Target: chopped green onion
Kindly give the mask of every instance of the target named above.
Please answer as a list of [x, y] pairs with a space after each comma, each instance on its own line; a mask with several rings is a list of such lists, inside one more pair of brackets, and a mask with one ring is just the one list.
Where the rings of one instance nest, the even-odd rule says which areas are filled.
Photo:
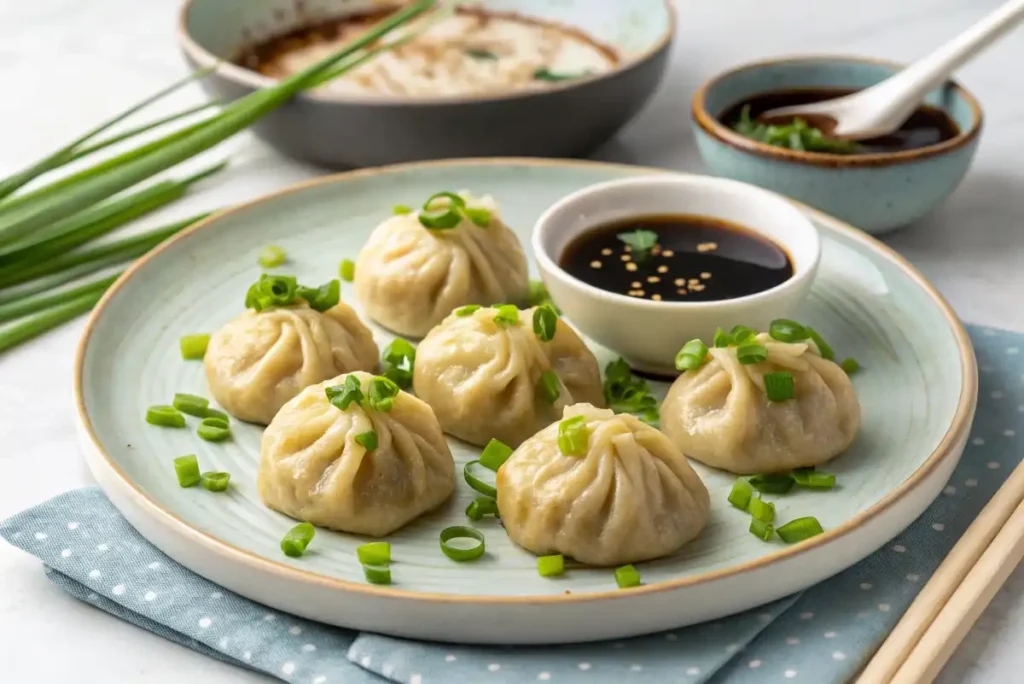
[[823, 533], [823, 528], [817, 519], [813, 517], [802, 517], [789, 522], [776, 529], [776, 531], [781, 539], [787, 543], [797, 543], [818, 535]]
[[682, 371], [693, 370], [699, 368], [704, 362], [708, 353], [708, 349], [704, 342], [699, 339], [695, 339], [686, 343], [680, 350], [676, 356], [675, 361], [675, 365], [676, 369]]
[[493, 320], [500, 326], [505, 327], [515, 325], [519, 323], [519, 310], [514, 304], [503, 304], [495, 307], [497, 313]]
[[286, 260], [287, 256], [285, 251], [277, 245], [267, 245], [261, 251], [258, 258], [258, 262], [261, 267], [269, 269], [277, 267], [283, 264]]
[[497, 499], [497, 492], [494, 483], [494, 471], [487, 468], [478, 460], [475, 460], [467, 463], [464, 467], [463, 472], [464, 478], [468, 485], [476, 491], [493, 499]]
[[211, 338], [210, 334], [191, 334], [180, 337], [179, 344], [182, 358], [185, 360], [202, 360], [204, 356]]
[[492, 216], [490, 211], [484, 208], [466, 208], [464, 211], [467, 218], [477, 226], [480, 227], [485, 228], [489, 226], [492, 219]]
[[787, 319], [776, 319], [771, 322], [769, 328], [769, 334], [771, 338], [782, 342], [791, 343], [803, 341], [809, 337], [808, 333], [804, 326], [797, 322]]
[[617, 585], [621, 589], [640, 586], [641, 582], [641, 578], [640, 574], [632, 564], [620, 567], [615, 570], [615, 577]]
[[555, 337], [557, 329], [558, 317], [557, 313], [548, 305], [544, 304], [537, 307], [534, 312], [533, 319], [533, 328], [535, 333], [540, 340], [546, 342], [550, 341]]
[[619, 358], [615, 361], [608, 363], [605, 369], [605, 379], [603, 385], [603, 391], [606, 402], [610, 409], [617, 413], [629, 413], [652, 425], [657, 425], [660, 416], [657, 399], [651, 394], [646, 381], [641, 378], [634, 377], [630, 367], [623, 359]]
[[771, 540], [776, 530], [771, 523], [760, 520], [752, 517], [749, 528], [749, 532], [763, 541], [767, 541]]
[[509, 446], [499, 440], [492, 438], [485, 447], [481, 453], [479, 461], [481, 465], [489, 470], [496, 472], [513, 453], [513, 449]]
[[[440, 531], [440, 544], [442, 552], [451, 559], [460, 562], [476, 560], [485, 553], [485, 542], [483, 534], [476, 530], [465, 526], [452, 526]], [[476, 541], [476, 544], [468, 548], [460, 548], [450, 543], [457, 539], [467, 539]]]
[[464, 54], [475, 59], [492, 61], [498, 59], [498, 56], [494, 53], [486, 49], [470, 48], [464, 50]]
[[589, 446], [589, 432], [585, 416], [578, 415], [560, 421], [558, 425], [558, 435], [557, 440], [560, 451], [566, 456], [582, 456], [586, 454]]
[[225, 412], [215, 409], [211, 408], [207, 408], [201, 417], [206, 418], [219, 418], [227, 424], [229, 421], [229, 416]]
[[847, 375], [852, 375], [856, 373], [860, 370], [860, 364], [853, 358], [845, 358], [840, 364], [840, 366]]
[[836, 478], [834, 474], [817, 472], [812, 468], [803, 468], [794, 470], [791, 474], [797, 486], [804, 488], [820, 490], [830, 490], [834, 488], [836, 483]]
[[459, 317], [467, 317], [471, 315], [482, 307], [476, 304], [469, 304], [455, 309], [454, 313]]
[[310, 307], [319, 312], [323, 312], [336, 306], [340, 300], [340, 283], [338, 279], [333, 279], [317, 288], [304, 287], [300, 285], [297, 289], [296, 293], [297, 297], [306, 300]]
[[806, 327], [805, 330], [811, 340], [815, 343], [822, 358], [829, 360], [834, 360], [834, 350], [817, 331], [810, 327]]
[[355, 263], [349, 259], [344, 259], [340, 262], [339, 269], [339, 277], [346, 282], [353, 282], [355, 275]]
[[560, 395], [560, 379], [554, 371], [548, 370], [541, 374], [537, 387], [537, 392], [540, 397], [548, 403], [553, 404], [557, 401]]
[[542, 67], [534, 70], [533, 77], [535, 80], [551, 82], [560, 82], [570, 80], [575, 80], [588, 75], [583, 73], [576, 74], [568, 73], [558, 73], [550, 71], [547, 67]]
[[774, 503], [765, 501], [760, 497], [750, 499], [748, 511], [753, 518], [765, 523], [772, 523], [775, 519], [775, 507]]
[[298, 285], [295, 277], [291, 276], [272, 275], [264, 273], [257, 282], [252, 285], [247, 292], [245, 300], [245, 306], [256, 311], [262, 311], [274, 307], [290, 306], [294, 304], [298, 295]]
[[183, 414], [178, 411], [175, 407], [164, 405], [156, 405], [148, 408], [145, 419], [147, 423], [157, 426], [175, 428], [181, 428], [185, 427], [185, 419]]
[[448, 206], [460, 209], [465, 208], [465, 202], [464, 198], [457, 194], [452, 192], [442, 191], [443, 192], [438, 192], [430, 196], [423, 205], [423, 209], [430, 209], [435, 201], [439, 199], [448, 199]]
[[360, 563], [371, 565], [385, 565], [391, 562], [391, 547], [390, 543], [382, 541], [372, 542], [357, 547], [357, 555]]
[[740, 325], [735, 325], [729, 333], [732, 339], [734, 344], [741, 344], [750, 339], [756, 337], [757, 333], [752, 329], [746, 326]]
[[713, 346], [717, 348], [724, 348], [730, 346], [733, 342], [732, 336], [728, 332], [721, 328], [717, 328], [713, 340]]
[[435, 211], [421, 211], [418, 218], [421, 224], [425, 227], [432, 230], [448, 230], [456, 227], [461, 223], [462, 218], [458, 211], [454, 209], [449, 208]]
[[370, 380], [368, 389], [367, 402], [370, 409], [381, 412], [389, 412], [393, 407], [395, 399], [401, 391], [397, 384], [385, 377], [379, 376], [375, 376]]
[[200, 471], [197, 456], [189, 454], [174, 459], [174, 467], [179, 485], [180, 487], [185, 488], [191, 487], [200, 483], [201, 479]]
[[176, 393], [173, 400], [172, 404], [174, 408], [186, 414], [199, 417], [206, 417], [206, 413], [210, 402], [206, 398], [195, 395], [183, 393]]
[[370, 430], [356, 435], [353, 441], [362, 446], [368, 451], [372, 451], [376, 449], [378, 445], [378, 433], [374, 430]]
[[197, 429], [197, 435], [204, 440], [212, 442], [218, 442], [227, 440], [232, 435], [227, 421], [217, 417], [208, 417], [202, 419]]
[[766, 360], [768, 355], [768, 349], [762, 345], [755, 343], [744, 343], [737, 347], [737, 357], [741, 364], [746, 365], [750, 365], [762, 362]]
[[286, 533], [280, 544], [280, 548], [285, 555], [295, 558], [302, 556], [315, 535], [315, 529], [313, 525], [307, 522], [303, 522], [298, 524]]
[[796, 116], [789, 124], [782, 125], [762, 123], [751, 117], [749, 105], [745, 105], [742, 110], [739, 119], [730, 126], [738, 133], [753, 140], [774, 146], [800, 151], [819, 152], [837, 154], [850, 154], [861, 150], [861, 145], [854, 141], [832, 138], [824, 134], [821, 129], [812, 126], [802, 118]]
[[226, 472], [211, 472], [201, 474], [201, 486], [211, 492], [223, 492], [228, 488], [230, 480], [230, 474]]
[[369, 583], [379, 585], [387, 585], [391, 584], [391, 571], [389, 565], [367, 564], [363, 564], [364, 576]]
[[632, 250], [635, 259], [642, 261], [657, 244], [658, 234], [652, 231], [638, 229], [632, 232], [620, 233], [616, 236], [620, 241], [629, 246]]
[[529, 282], [527, 299], [528, 305], [532, 307], [546, 304], [555, 311], [556, 315], [560, 315], [561, 312], [551, 299], [550, 295], [543, 281], [537, 280], [530, 280]]
[[790, 491], [795, 483], [794, 478], [788, 474], [766, 474], [762, 475], [756, 475], [750, 478], [749, 482], [752, 487], [763, 493], [772, 494], [784, 494]]
[[416, 350], [412, 344], [403, 338], [396, 338], [385, 348], [382, 356], [383, 360], [384, 376], [403, 389], [409, 388], [412, 384]]
[[740, 510], [747, 511], [753, 494], [753, 489], [749, 483], [743, 479], [737, 479], [732, 488], [728, 497], [729, 503]]
[[405, 215], [413, 213], [415, 209], [407, 205], [399, 204], [393, 207], [393, 213], [396, 215]]
[[350, 374], [345, 379], [344, 385], [327, 387], [325, 390], [326, 395], [330, 403], [341, 410], [347, 410], [352, 403], [362, 404], [364, 397], [358, 377]]
[[792, 373], [788, 371], [779, 371], [768, 373], [763, 376], [767, 396], [770, 401], [777, 402], [789, 400], [795, 397], [795, 390], [794, 377]]
[[560, 554], [554, 555], [542, 556], [537, 558], [537, 566], [539, 575], [543, 577], [548, 577], [562, 575], [564, 572], [564, 556]]
[[488, 515], [498, 516], [498, 510], [496, 501], [492, 498], [488, 497], [478, 497], [467, 506], [465, 513], [471, 520], [478, 521]]

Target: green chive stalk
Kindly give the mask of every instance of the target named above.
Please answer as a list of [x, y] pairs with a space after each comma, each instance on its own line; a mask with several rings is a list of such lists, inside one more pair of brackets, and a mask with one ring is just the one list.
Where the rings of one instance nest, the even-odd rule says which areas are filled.
[[103, 292], [91, 292], [53, 307], [45, 309], [10, 326], [0, 329], [0, 353], [44, 333], [92, 309], [102, 296]]
[[57, 292], [48, 292], [27, 296], [15, 301], [0, 305], [0, 323], [11, 321], [86, 295], [95, 294], [102, 294], [121, 274], [120, 272], [113, 275], [72, 288]]
[[226, 106], [222, 112], [209, 121], [194, 125], [115, 159], [116, 169], [108, 161], [65, 179], [65, 185], [57, 191], [37, 196], [35, 201], [28, 200], [32, 193], [25, 195], [20, 203], [8, 205], [0, 216], [0, 244], [8, 243], [48, 224], [65, 217], [208, 149], [247, 127], [301, 91], [313, 86], [334, 66], [402, 24], [432, 7], [436, 0], [421, 0], [402, 9], [338, 52], [267, 89], [257, 91]]

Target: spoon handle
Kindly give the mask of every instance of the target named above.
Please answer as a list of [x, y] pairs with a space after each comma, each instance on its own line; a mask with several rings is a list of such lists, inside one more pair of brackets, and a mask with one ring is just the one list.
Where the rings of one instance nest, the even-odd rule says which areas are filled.
[[1003, 34], [1014, 28], [1024, 17], [1024, 0], [1010, 0], [976, 23], [961, 34], [910, 66], [894, 77], [879, 85], [878, 89], [901, 102], [905, 100], [913, 107], [929, 92], [947, 80], [957, 68], [992, 44]]

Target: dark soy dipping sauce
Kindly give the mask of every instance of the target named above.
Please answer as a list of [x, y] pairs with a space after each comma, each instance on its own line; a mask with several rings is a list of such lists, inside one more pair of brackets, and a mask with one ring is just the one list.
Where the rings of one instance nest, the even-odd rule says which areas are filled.
[[[860, 148], [851, 154], [888, 153], [922, 148], [952, 139], [961, 133], [955, 121], [941, 109], [928, 105], [921, 105], [896, 132], [882, 137], [860, 141]], [[795, 89], [762, 93], [737, 103], [729, 108], [719, 117], [719, 121], [731, 127], [739, 121], [744, 106], [750, 105], [750, 119], [755, 119], [764, 112], [775, 108], [807, 104], [837, 98], [856, 92], [852, 89]]]
[[[604, 291], [654, 301], [693, 302], [726, 300], [766, 291], [788, 280], [793, 274], [792, 262], [786, 252], [776, 244], [736, 224], [710, 217], [691, 215], [656, 215], [636, 217], [596, 227], [585, 232], [570, 242], [559, 258], [559, 265], [572, 276]], [[657, 236], [655, 245], [644, 259], [638, 259], [636, 250], [620, 239], [618, 235], [638, 231], [652, 231]]]

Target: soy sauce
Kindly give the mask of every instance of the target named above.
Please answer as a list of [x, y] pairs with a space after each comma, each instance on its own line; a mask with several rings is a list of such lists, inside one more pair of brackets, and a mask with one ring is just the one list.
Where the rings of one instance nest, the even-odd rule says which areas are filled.
[[[922, 104], [897, 131], [882, 137], [860, 141], [859, 147], [853, 154], [888, 153], [922, 148], [952, 139], [960, 134], [959, 126], [949, 115], [939, 108]], [[762, 113], [775, 108], [807, 104], [838, 98], [857, 91], [850, 89], [828, 89], [808, 88], [765, 92], [746, 99], [730, 107], [722, 113], [719, 119], [723, 124], [732, 127], [739, 121], [744, 107], [750, 105], [750, 119], [756, 119]]]
[[[569, 274], [590, 285], [615, 294], [656, 301], [721, 301], [754, 294], [773, 288], [792, 277], [793, 267], [788, 254], [779, 246], [739, 225], [711, 217], [692, 215], [654, 215], [637, 217], [592, 228], [574, 239], [560, 255], [559, 264]], [[653, 246], [646, 250], [634, 248], [635, 244], [645, 245], [652, 236]]]

